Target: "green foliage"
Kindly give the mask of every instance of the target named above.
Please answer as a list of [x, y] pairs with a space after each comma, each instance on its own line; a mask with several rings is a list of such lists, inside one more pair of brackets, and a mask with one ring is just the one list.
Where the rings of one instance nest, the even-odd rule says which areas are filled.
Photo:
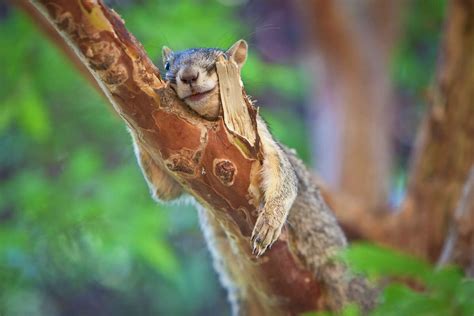
[[[375, 281], [390, 282], [383, 290], [380, 299], [380, 304], [369, 315], [374, 316], [397, 316], [401, 315], [440, 316], [470, 316], [474, 314], [474, 280], [465, 278], [460, 270], [455, 267], [448, 267], [437, 269], [422, 260], [390, 250], [368, 244], [359, 243], [353, 245], [342, 254], [341, 258], [346, 261], [355, 273], [362, 273]], [[354, 306], [350, 306], [341, 313], [345, 316], [361, 315]], [[312, 313], [307, 315], [322, 316], [328, 316], [332, 313]], [[414, 289], [409, 288], [406, 283], [413, 284]]]
[[351, 267], [357, 272], [362, 272], [370, 277], [374, 279], [384, 276], [401, 276], [415, 278], [425, 282], [427, 275], [431, 275], [432, 270], [429, 264], [417, 259], [401, 253], [394, 252], [388, 249], [382, 248], [368, 244], [355, 244], [350, 247], [350, 249], [341, 256], [349, 262]]

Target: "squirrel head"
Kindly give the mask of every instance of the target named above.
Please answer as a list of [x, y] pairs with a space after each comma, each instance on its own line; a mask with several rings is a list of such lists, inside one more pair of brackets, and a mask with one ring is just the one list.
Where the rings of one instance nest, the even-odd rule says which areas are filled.
[[176, 92], [179, 98], [199, 114], [207, 118], [217, 118], [220, 111], [220, 101], [218, 81], [218, 77], [216, 71], [216, 61], [219, 56], [223, 54], [230, 60], [234, 61], [240, 70], [243, 66], [247, 58], [248, 45], [245, 40], [240, 40], [235, 43], [226, 51], [214, 48], [194, 48], [186, 50], [174, 52], [169, 48], [164, 46], [162, 51], [164, 68], [166, 72], [165, 79], [169, 81], [171, 86]]

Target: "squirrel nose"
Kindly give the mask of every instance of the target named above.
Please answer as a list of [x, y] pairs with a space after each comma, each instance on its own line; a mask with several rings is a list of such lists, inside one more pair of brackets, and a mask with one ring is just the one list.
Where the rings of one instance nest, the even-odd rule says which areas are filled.
[[182, 82], [186, 84], [190, 84], [194, 82], [198, 79], [199, 75], [199, 71], [196, 70], [192, 68], [185, 68], [179, 77]]

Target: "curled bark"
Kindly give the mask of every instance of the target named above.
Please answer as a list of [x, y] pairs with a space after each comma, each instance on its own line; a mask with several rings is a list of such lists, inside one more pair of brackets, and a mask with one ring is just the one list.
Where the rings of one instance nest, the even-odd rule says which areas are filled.
[[[292, 153], [288, 152], [300, 178], [300, 194], [295, 203], [310, 218], [300, 225], [302, 217], [292, 210], [289, 219], [290, 227], [283, 232], [281, 237], [263, 257], [257, 258], [251, 254], [250, 237], [262, 196], [259, 184], [259, 172], [262, 160], [258, 136], [239, 127], [240, 122], [220, 118], [215, 121], [205, 120], [187, 108], [161, 78], [158, 71], [136, 39], [127, 31], [121, 18], [100, 1], [92, 0], [39, 0], [24, 3], [34, 6], [60, 33], [90, 72], [116, 111], [153, 159], [158, 163], [166, 167], [166, 171], [205, 207], [203, 225], [211, 225], [215, 231], [209, 232], [215, 235], [215, 251], [225, 265], [232, 282], [244, 296], [247, 304], [243, 308], [253, 315], [297, 314], [306, 311], [326, 309], [340, 309], [347, 301], [355, 301], [364, 307], [373, 305], [373, 297], [365, 294], [372, 293], [366, 285], [354, 288], [345, 266], [338, 264], [329, 264], [330, 257], [345, 246], [345, 238], [327, 206], [312, 183], [307, 180], [309, 176], [305, 167]], [[250, 117], [245, 124], [252, 124], [255, 132], [256, 112], [241, 90]], [[315, 245], [309, 244], [304, 247], [304, 238], [315, 240]]]

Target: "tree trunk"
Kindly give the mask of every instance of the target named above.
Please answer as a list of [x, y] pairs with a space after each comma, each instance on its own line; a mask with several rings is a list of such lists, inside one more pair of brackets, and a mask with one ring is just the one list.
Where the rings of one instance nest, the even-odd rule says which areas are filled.
[[392, 86], [388, 74], [391, 49], [398, 33], [399, 8], [402, 1], [363, 1], [357, 3], [357, 8], [362, 7], [362, 13], [350, 12], [350, 1], [328, 1], [323, 0], [305, 2], [303, 7], [307, 15], [310, 43], [314, 43], [309, 57], [316, 66], [315, 76], [317, 80], [316, 88], [311, 98], [313, 115], [312, 121], [317, 167], [326, 183], [332, 190], [348, 195], [364, 204], [368, 211], [378, 211], [386, 202], [389, 189], [392, 160], [391, 125], [393, 98]]
[[[474, 164], [474, 71], [474, 1], [452, 0], [448, 7], [446, 26], [437, 73], [437, 80], [432, 90], [431, 103], [423, 123], [420, 127], [409, 176], [409, 185], [406, 198], [400, 210], [385, 210], [376, 214], [367, 213], [364, 205], [347, 197], [330, 193], [327, 189], [325, 194], [344, 228], [354, 236], [378, 242], [430, 260], [435, 263], [440, 254], [448, 227], [458, 203], [470, 169]], [[471, 230], [474, 229], [474, 223], [471, 222]]]

